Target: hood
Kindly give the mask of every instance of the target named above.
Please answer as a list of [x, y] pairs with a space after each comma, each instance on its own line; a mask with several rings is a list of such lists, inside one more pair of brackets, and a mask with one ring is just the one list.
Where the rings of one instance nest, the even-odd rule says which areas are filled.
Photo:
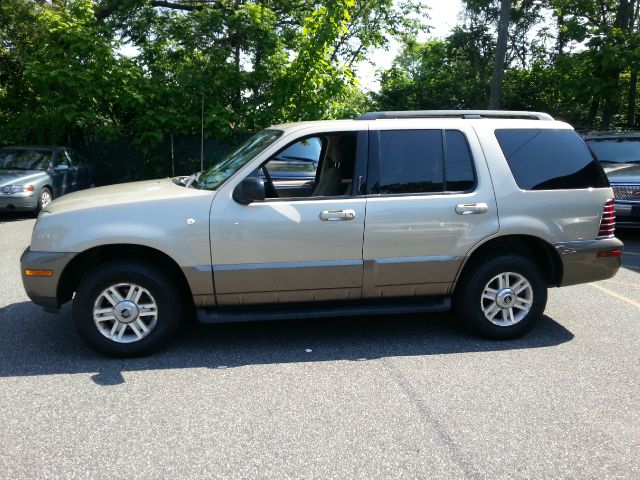
[[47, 172], [43, 170], [29, 170], [7, 169], [0, 169], [0, 186], [15, 184], [21, 184], [33, 182], [47, 175]]
[[182, 187], [177, 185], [168, 178], [164, 179], [126, 183], [84, 190], [65, 195], [55, 200], [47, 206], [45, 211], [56, 214], [65, 212], [90, 209], [98, 207], [119, 206], [125, 206], [131, 204], [140, 204], [161, 200], [211, 196], [215, 192]]
[[620, 165], [608, 165], [605, 167], [605, 171], [611, 183], [640, 183], [640, 164], [622, 164]]

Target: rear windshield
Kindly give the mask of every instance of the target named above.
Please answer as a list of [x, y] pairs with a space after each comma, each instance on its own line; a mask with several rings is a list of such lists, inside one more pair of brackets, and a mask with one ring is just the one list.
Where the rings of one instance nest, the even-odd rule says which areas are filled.
[[525, 190], [546, 190], [595, 188], [608, 187], [609, 183], [601, 167], [585, 144], [573, 130], [525, 129], [505, 129], [494, 132], [518, 186]]
[[598, 159], [603, 162], [616, 163], [640, 163], [640, 138], [609, 138], [605, 139], [590, 139], [586, 140], [587, 145], [592, 149]]

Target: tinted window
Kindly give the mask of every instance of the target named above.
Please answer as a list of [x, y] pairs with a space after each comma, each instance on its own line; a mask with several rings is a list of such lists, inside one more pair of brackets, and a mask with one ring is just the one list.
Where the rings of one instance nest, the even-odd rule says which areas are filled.
[[72, 165], [77, 167], [78, 166], [82, 164], [82, 158], [76, 151], [72, 150], [67, 150], [67, 153], [70, 159], [71, 159]]
[[411, 130], [407, 131], [380, 131], [380, 173], [379, 192], [383, 194], [435, 192], [442, 192], [444, 185], [442, 135], [440, 130]]
[[446, 190], [455, 192], [460, 191], [467, 191], [473, 189], [475, 182], [475, 177], [471, 154], [465, 137], [462, 132], [454, 130], [447, 130], [445, 133], [446, 157], [445, 161], [446, 167]]
[[599, 164], [595, 161], [588, 148], [575, 132], [570, 130], [517, 129], [519, 130], [496, 130], [496, 136], [514, 177], [519, 187], [526, 190], [576, 189], [594, 187], [608, 187], [608, 182]]
[[599, 160], [604, 162], [623, 163], [640, 163], [640, 137], [638, 138], [619, 138], [597, 139], [590, 139], [585, 142], [589, 145]]

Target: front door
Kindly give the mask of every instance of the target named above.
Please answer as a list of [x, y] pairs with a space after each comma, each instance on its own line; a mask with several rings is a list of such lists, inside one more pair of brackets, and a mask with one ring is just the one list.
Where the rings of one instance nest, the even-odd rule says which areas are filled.
[[[220, 191], [213, 200], [211, 222], [211, 251], [217, 305], [262, 304], [306, 302], [357, 299], [361, 298], [363, 270], [362, 253], [366, 198], [354, 191], [354, 178], [356, 150], [367, 146], [366, 133], [359, 138], [356, 132], [333, 132], [325, 134], [319, 134], [300, 140], [307, 143], [322, 141], [322, 149], [318, 150], [318, 172], [307, 192], [295, 198], [287, 188], [279, 190], [275, 181], [267, 190], [269, 198], [246, 205], [234, 201], [230, 188]], [[265, 162], [266, 173], [259, 165], [252, 175], [259, 176], [269, 183], [269, 163]], [[277, 155], [271, 160], [281, 161]]]

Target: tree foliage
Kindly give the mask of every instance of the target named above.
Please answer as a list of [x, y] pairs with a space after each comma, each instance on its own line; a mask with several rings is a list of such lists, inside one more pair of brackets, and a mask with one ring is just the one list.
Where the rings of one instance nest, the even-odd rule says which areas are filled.
[[[389, 36], [416, 29], [415, 21], [405, 18], [406, 8], [395, 6], [393, 0], [328, 0], [320, 2], [308, 0], [51, 0], [2, 0], [0, 10], [0, 143], [39, 142], [64, 142], [71, 136], [93, 137], [131, 135], [142, 148], [151, 148], [169, 134], [198, 134], [203, 123], [206, 137], [224, 138], [233, 132], [257, 129], [278, 122], [350, 115], [364, 107], [364, 95], [360, 92], [352, 67], [370, 51], [387, 44]], [[123, 47], [130, 55], [121, 54]]]
[[[637, 74], [640, 63], [639, 2], [635, 0], [513, 0], [507, 50], [504, 65], [502, 108], [537, 110], [547, 111], [582, 128], [634, 127], [638, 109], [636, 104]], [[496, 49], [496, 35], [501, 1], [495, 0], [466, 0], [460, 23], [447, 38], [422, 42], [408, 41], [392, 67], [381, 75], [381, 90], [372, 96], [379, 108], [485, 108], [489, 100], [489, 90], [493, 76], [490, 70]]]
[[[309, 119], [351, 117], [367, 109], [485, 108], [489, 102], [501, 0], [466, 0], [458, 23], [446, 38], [428, 38], [425, 11], [418, 2], [399, 4], [393, 0], [4, 0], [0, 1], [0, 143], [68, 143], [69, 139], [132, 138], [141, 150], [150, 150], [171, 135], [197, 135], [203, 125], [206, 137], [222, 139], [236, 132], [250, 131], [276, 123]], [[639, 0], [512, 0], [502, 80], [502, 108], [544, 110], [584, 128], [633, 126], [637, 118], [637, 81], [640, 62]], [[380, 73], [380, 91], [364, 93], [356, 75], [362, 61], [375, 61], [374, 52], [387, 47], [392, 36], [402, 41], [402, 50], [390, 68]]]

